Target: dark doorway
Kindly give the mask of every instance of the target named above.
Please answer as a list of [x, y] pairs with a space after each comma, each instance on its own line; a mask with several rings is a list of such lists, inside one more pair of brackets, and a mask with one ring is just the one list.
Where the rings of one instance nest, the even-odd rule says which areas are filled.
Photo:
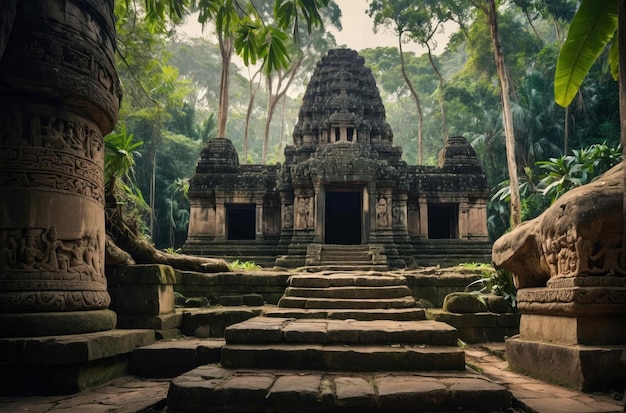
[[458, 205], [454, 204], [442, 204], [428, 203], [428, 239], [445, 239], [458, 238]]
[[361, 223], [362, 207], [361, 192], [334, 192], [326, 191], [325, 218], [325, 244], [361, 245]]
[[253, 204], [232, 204], [230, 205], [226, 205], [226, 216], [227, 238], [229, 240], [255, 240], [255, 227], [256, 221], [255, 217], [256, 211], [256, 206]]

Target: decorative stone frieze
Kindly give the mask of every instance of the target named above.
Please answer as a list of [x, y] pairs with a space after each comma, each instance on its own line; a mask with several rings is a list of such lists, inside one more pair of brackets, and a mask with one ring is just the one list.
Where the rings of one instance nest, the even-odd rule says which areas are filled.
[[[104, 274], [104, 135], [111, 131], [117, 119], [121, 95], [114, 64], [115, 36], [112, 0], [47, 0], [21, 0], [16, 3], [14, 17], [5, 16], [0, 26], [8, 32], [0, 60], [0, 198], [3, 202], [0, 206], [0, 315], [4, 321], [21, 313], [57, 313], [81, 311], [86, 318], [107, 319], [102, 323], [85, 322], [82, 329], [78, 322], [72, 332], [104, 331], [114, 326], [114, 317], [97, 315], [98, 311], [106, 312], [110, 302]], [[55, 334], [54, 328], [40, 330], [40, 335]]]

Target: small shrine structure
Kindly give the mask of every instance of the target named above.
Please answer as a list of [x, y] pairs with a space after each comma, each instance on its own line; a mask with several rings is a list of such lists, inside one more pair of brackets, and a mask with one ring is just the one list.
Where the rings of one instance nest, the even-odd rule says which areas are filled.
[[284, 148], [285, 163], [275, 165], [240, 165], [235, 148], [228, 139], [212, 139], [203, 150], [190, 184], [189, 197], [191, 205], [188, 239], [183, 248], [184, 253], [254, 261], [261, 264], [293, 267], [324, 263], [324, 250], [346, 251], [343, 263], [348, 264], [359, 247], [372, 263], [396, 267], [415, 265], [446, 265], [466, 261], [491, 262], [491, 245], [488, 239], [486, 220], [486, 204], [489, 193], [486, 178], [474, 151], [463, 137], [449, 137], [439, 155], [438, 166], [411, 166], [402, 160], [402, 148], [393, 145], [393, 133], [386, 119], [384, 106], [371, 71], [356, 51], [348, 49], [332, 50], [319, 62], [306, 90], [293, 135], [293, 144]]

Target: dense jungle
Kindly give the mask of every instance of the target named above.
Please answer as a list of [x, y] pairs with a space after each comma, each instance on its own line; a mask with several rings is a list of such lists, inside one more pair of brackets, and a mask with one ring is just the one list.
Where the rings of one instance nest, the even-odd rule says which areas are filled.
[[[191, 7], [177, 13], [160, 10], [163, 18], [152, 18], [156, 10], [147, 2], [116, 2], [118, 47], [117, 68], [123, 91], [121, 115], [115, 131], [106, 137], [106, 178], [108, 187], [115, 187], [127, 213], [135, 216], [141, 230], [158, 248], [175, 251], [185, 242], [189, 213], [186, 190], [202, 148], [209, 139], [228, 138], [235, 144], [242, 163], [281, 163], [284, 146], [289, 144], [304, 90], [317, 62], [329, 49], [346, 46], [338, 43], [333, 33], [341, 29], [341, 14], [366, 13], [372, 17], [372, 37], [384, 30], [396, 36], [398, 47], [382, 47], [359, 50], [376, 79], [394, 135], [394, 145], [402, 147], [406, 163], [433, 165], [447, 136], [464, 135], [477, 151], [493, 193], [488, 209], [489, 238], [496, 239], [510, 227], [510, 191], [500, 72], [493, 55], [491, 17], [483, 1], [439, 0], [373, 0], [353, 2], [347, 10], [331, 0], [320, 11], [324, 26], [309, 29], [302, 20], [292, 34], [269, 32], [265, 38], [280, 37], [280, 53], [251, 54], [240, 42], [256, 40], [245, 36], [246, 24], [236, 20], [249, 10], [270, 21], [274, 3], [258, 0], [208, 2], [224, 8], [204, 21], [203, 37], [189, 36], [185, 23], [203, 21], [203, 10]], [[571, 0], [511, 0], [497, 2], [497, 27], [509, 86], [511, 122], [515, 141], [514, 169], [518, 174], [522, 221], [535, 217], [568, 189], [586, 183], [621, 160], [618, 84], [610, 74], [608, 49], [595, 62], [569, 107], [563, 108], [555, 103], [554, 83], [557, 59], [579, 2]], [[416, 43], [426, 51], [419, 55], [407, 49]]]

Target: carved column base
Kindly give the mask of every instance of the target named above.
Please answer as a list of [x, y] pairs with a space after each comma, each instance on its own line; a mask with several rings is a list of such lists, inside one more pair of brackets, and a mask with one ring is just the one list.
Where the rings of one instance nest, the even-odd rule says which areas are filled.
[[518, 308], [521, 314], [519, 336], [506, 340], [506, 354], [511, 369], [547, 381], [586, 391], [599, 389], [609, 386], [618, 386], [613, 388], [623, 388], [626, 384], [626, 367], [620, 360], [626, 341], [626, 291], [626, 280], [621, 277], [600, 277], [552, 278], [546, 288], [531, 288], [518, 290]]
[[565, 345], [525, 340], [516, 337], [506, 340], [506, 357], [511, 370], [525, 374], [543, 381], [549, 382], [584, 391], [591, 391], [603, 389], [622, 389], [626, 384], [626, 367], [621, 361], [621, 356], [624, 350], [624, 346], [603, 346]]
[[10, 313], [0, 314], [0, 324], [2, 327], [0, 330], [0, 337], [4, 338], [9, 337], [37, 337], [74, 334], [90, 333], [114, 329], [117, 321], [117, 316], [112, 310], [97, 310], [92, 311], [53, 312], [23, 313]]

